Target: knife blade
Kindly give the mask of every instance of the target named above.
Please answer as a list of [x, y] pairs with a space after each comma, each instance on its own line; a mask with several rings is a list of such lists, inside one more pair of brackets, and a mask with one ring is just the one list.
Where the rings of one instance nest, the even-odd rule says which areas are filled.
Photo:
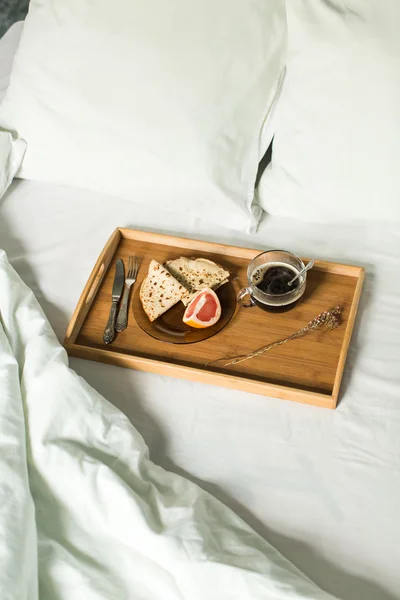
[[103, 340], [106, 345], [112, 342], [115, 336], [115, 325], [117, 309], [119, 301], [121, 297], [124, 285], [124, 265], [122, 259], [117, 259], [116, 264], [115, 273], [112, 291], [112, 303], [108, 320], [107, 324], [104, 331]]

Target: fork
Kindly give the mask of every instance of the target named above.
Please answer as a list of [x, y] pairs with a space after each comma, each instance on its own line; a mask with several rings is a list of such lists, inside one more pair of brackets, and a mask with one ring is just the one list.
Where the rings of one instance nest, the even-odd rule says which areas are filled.
[[129, 256], [128, 261], [128, 270], [127, 275], [125, 281], [125, 285], [123, 297], [117, 319], [115, 328], [117, 332], [121, 332], [126, 329], [127, 325], [128, 315], [128, 308], [130, 289], [136, 281], [138, 271], [140, 264], [139, 257]]

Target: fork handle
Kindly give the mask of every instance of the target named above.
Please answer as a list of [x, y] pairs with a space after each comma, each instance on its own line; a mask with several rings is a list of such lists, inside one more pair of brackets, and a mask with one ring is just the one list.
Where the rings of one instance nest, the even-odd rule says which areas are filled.
[[120, 307], [119, 313], [117, 319], [115, 328], [117, 332], [123, 332], [127, 327], [128, 311], [128, 307], [130, 290], [130, 286], [126, 285], [124, 291], [123, 298]]
[[115, 333], [115, 326], [116, 314], [118, 305], [118, 301], [113, 300], [112, 305], [110, 311], [109, 318], [106, 327], [104, 331], [103, 340], [105, 344], [109, 344], [113, 341]]

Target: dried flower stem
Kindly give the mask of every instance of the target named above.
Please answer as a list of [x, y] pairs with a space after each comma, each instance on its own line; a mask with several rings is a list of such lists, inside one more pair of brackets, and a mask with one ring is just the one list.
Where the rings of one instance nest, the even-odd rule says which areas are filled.
[[320, 314], [307, 325], [290, 336], [286, 338], [262, 347], [248, 354], [231, 357], [223, 357], [213, 361], [207, 362], [206, 367], [222, 360], [229, 360], [222, 366], [228, 366], [237, 364], [255, 357], [287, 342], [304, 336], [310, 332], [318, 330], [322, 332], [326, 332], [336, 328], [340, 325], [341, 310], [339, 306], [337, 306], [333, 309], [331, 309]]

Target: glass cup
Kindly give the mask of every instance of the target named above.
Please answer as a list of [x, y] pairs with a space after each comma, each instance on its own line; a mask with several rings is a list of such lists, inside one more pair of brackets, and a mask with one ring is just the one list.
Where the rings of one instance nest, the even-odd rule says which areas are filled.
[[[303, 295], [306, 287], [306, 283], [307, 273], [302, 274], [299, 278], [287, 292], [281, 293], [268, 293], [262, 290], [258, 286], [262, 280], [261, 274], [265, 274], [267, 270], [273, 267], [284, 267], [293, 272], [293, 277], [302, 270], [305, 266], [301, 259], [292, 253], [282, 250], [270, 250], [257, 255], [249, 264], [247, 271], [248, 286], [240, 290], [237, 298], [240, 305], [246, 308], [257, 306], [265, 311], [282, 312], [289, 310], [294, 307]], [[246, 296], [250, 297], [247, 303], [243, 300]]]

